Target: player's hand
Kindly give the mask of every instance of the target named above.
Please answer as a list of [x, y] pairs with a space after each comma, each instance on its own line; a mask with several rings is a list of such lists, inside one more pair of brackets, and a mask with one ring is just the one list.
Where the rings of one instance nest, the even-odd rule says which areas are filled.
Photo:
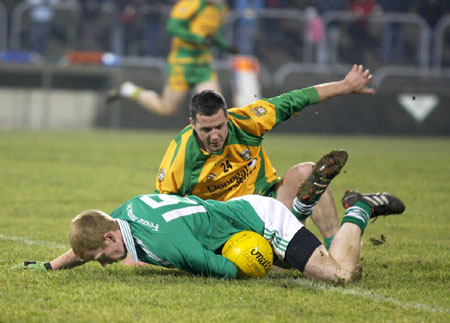
[[38, 271], [48, 271], [52, 270], [52, 268], [49, 262], [46, 262], [46, 263], [38, 261], [39, 262], [31, 261], [25, 261], [22, 263], [11, 267], [11, 269], [33, 270]]
[[367, 87], [373, 79], [373, 75], [370, 73], [369, 69], [364, 70], [363, 66], [355, 64], [350, 72], [345, 76], [344, 82], [348, 88], [348, 93], [365, 94], [375, 94], [375, 89]]
[[204, 45], [208, 47], [209, 47], [213, 46], [215, 42], [214, 37], [215, 36], [207, 36], [204, 38], [203, 45]]

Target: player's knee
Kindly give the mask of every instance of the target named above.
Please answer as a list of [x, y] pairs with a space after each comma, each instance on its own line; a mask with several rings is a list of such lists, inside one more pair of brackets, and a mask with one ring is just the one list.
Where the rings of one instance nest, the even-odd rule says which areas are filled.
[[331, 281], [335, 280], [334, 281], [339, 284], [347, 284], [353, 281], [354, 273], [354, 272], [348, 270], [342, 269], [342, 270], [338, 272], [335, 276], [336, 277], [331, 277]]
[[310, 162], [305, 162], [296, 165], [291, 168], [292, 172], [292, 175], [295, 175], [299, 183], [299, 184], [306, 180], [311, 173], [314, 163]]

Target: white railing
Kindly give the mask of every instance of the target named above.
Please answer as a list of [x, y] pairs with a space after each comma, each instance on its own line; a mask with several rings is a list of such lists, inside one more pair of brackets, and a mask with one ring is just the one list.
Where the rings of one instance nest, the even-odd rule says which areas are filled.
[[[23, 28], [24, 14], [28, 12], [33, 6], [26, 2], [27, 1], [22, 1], [16, 5], [12, 11], [11, 16], [11, 24], [10, 45], [10, 49], [22, 50], [23, 48], [21, 39]], [[80, 9], [77, 2], [70, 1], [58, 3], [52, 7], [56, 10], [66, 10], [74, 13], [74, 15], [78, 13]], [[68, 35], [69, 34], [74, 35], [74, 26], [70, 26], [70, 24], [66, 25]]]
[[[383, 23], [385, 24], [395, 22], [403, 24], [410, 24], [415, 25], [419, 28], [418, 39], [418, 58], [420, 66], [426, 66], [429, 61], [430, 35], [430, 29], [427, 23], [420, 15], [413, 13], [385, 13], [381, 14], [371, 14], [367, 19], [369, 24], [376, 23]], [[335, 22], [354, 22], [361, 18], [348, 11], [331, 11], [324, 14], [322, 18], [325, 26]]]
[[[434, 35], [433, 52], [430, 53], [433, 34], [426, 22], [420, 15], [413, 13], [385, 13], [381, 14], [373, 14], [367, 18], [369, 24], [385, 24], [395, 22], [416, 27], [417, 33], [417, 66], [422, 67], [428, 66], [431, 60], [434, 67], [441, 67], [445, 50], [445, 33], [450, 25], [450, 15], [444, 16], [437, 25]], [[32, 7], [25, 1], [21, 1], [13, 9], [10, 16], [9, 47], [7, 41], [8, 35], [7, 26], [8, 16], [4, 6], [0, 1], [0, 49], [26, 49], [22, 42], [25, 21], [24, 16]], [[259, 20], [268, 19], [274, 19], [281, 20], [298, 25], [299, 39], [303, 38], [301, 32], [306, 21], [303, 11], [296, 9], [270, 9], [266, 8], [252, 11], [252, 17]], [[113, 5], [102, 6], [102, 11], [111, 16], [110, 46], [112, 51], [118, 53], [123, 53], [123, 44], [121, 37], [120, 26], [116, 23], [118, 9]], [[239, 21], [248, 17], [248, 10], [233, 10], [229, 14], [224, 25], [224, 34], [231, 43], [236, 43], [234, 28]], [[329, 11], [322, 16], [325, 27], [337, 22], [346, 23], [356, 21], [359, 17], [348, 11]], [[169, 15], [171, 7], [166, 5], [156, 6], [147, 4], [139, 7], [139, 11], [141, 15], [147, 12], [155, 11], [165, 16]], [[76, 1], [66, 1], [54, 6], [55, 10], [65, 10], [71, 12], [77, 17], [81, 11]], [[77, 46], [76, 26], [67, 26], [67, 36], [71, 38], [66, 44]], [[296, 62], [294, 57], [292, 62], [285, 62], [289, 65]], [[64, 48], [68, 50], [77, 48]], [[329, 64], [326, 60], [323, 64]]]
[[444, 46], [445, 42], [445, 32], [449, 30], [450, 24], [450, 14], [447, 14], [439, 20], [435, 28], [433, 58], [433, 66], [438, 68], [442, 67], [443, 54], [445, 50]]
[[0, 50], [6, 50], [7, 48], [8, 20], [8, 16], [6, 8], [2, 1], [1, 3], [0, 1]]

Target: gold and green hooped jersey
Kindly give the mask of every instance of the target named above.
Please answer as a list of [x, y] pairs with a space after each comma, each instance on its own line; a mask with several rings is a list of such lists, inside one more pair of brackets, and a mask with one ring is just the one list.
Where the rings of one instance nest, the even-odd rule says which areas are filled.
[[194, 195], [207, 199], [226, 201], [234, 197], [250, 194], [269, 195], [273, 186], [278, 180], [275, 170], [262, 145], [265, 132], [270, 130], [283, 121], [310, 104], [318, 103], [319, 99], [317, 91], [313, 86], [302, 90], [295, 90], [271, 99], [261, 99], [241, 108], [229, 108], [228, 137], [223, 149], [217, 153], [209, 153], [200, 148], [191, 125], [184, 128], [171, 142], [161, 163], [156, 179], [156, 192], [165, 194]]
[[171, 51], [168, 60], [170, 64], [190, 64], [195, 63], [200, 64], [213, 61], [209, 48], [203, 44], [205, 37], [213, 37], [216, 45], [222, 49], [226, 49], [230, 46], [224, 39], [219, 30], [225, 18], [225, 9], [222, 4], [211, 2], [204, 0], [181, 0], [175, 4], [171, 12], [166, 28], [169, 33], [173, 35]]

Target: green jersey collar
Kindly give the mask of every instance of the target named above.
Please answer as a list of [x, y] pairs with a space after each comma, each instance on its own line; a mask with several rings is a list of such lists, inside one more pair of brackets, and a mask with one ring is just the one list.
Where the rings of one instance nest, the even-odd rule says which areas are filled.
[[131, 231], [131, 230], [127, 221], [120, 219], [116, 219], [119, 225], [123, 238], [126, 248], [132, 259], [137, 263], [138, 259], [133, 237]]

